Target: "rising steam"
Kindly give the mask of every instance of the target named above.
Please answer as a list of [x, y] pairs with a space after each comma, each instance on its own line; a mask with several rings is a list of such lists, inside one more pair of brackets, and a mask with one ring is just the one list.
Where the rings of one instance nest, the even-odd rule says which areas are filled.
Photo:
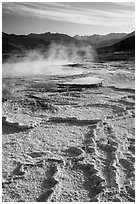
[[79, 46], [75, 46], [74, 44], [67, 46], [52, 43], [47, 51], [39, 50], [34, 50], [24, 51], [22, 57], [16, 57], [15, 55], [7, 59], [5, 63], [3, 63], [2, 69], [2, 73], [3, 77], [17, 77], [35, 75], [43, 75], [62, 74], [62, 69], [64, 64], [65, 65], [75, 63], [80, 63], [85, 59], [90, 59], [90, 61], [93, 61], [95, 56], [95, 52], [93, 48], [90, 46], [83, 45]]

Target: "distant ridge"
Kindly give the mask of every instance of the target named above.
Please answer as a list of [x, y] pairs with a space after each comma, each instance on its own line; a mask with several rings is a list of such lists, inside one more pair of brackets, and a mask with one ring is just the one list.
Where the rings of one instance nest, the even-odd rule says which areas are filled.
[[97, 48], [100, 47], [108, 46], [114, 44], [120, 40], [128, 35], [127, 33], [108, 33], [110, 34], [102, 35], [96, 34], [88, 36], [81, 36], [77, 35], [73, 37], [77, 39], [83, 41]]

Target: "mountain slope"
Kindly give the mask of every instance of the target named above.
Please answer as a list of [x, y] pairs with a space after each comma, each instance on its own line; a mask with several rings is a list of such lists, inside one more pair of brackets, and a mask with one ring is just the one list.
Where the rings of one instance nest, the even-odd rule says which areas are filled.
[[23, 48], [20, 42], [16, 39], [14, 35], [10, 34], [12, 35], [5, 34], [7, 33], [2, 33], [2, 52], [5, 53], [9, 52], [15, 49], [19, 49]]
[[135, 49], [135, 32], [133, 32], [128, 35], [128, 36], [117, 43], [111, 46], [109, 46], [103, 47], [98, 49], [99, 52], [111, 52], [126, 51], [130, 51], [130, 50], [134, 51]]

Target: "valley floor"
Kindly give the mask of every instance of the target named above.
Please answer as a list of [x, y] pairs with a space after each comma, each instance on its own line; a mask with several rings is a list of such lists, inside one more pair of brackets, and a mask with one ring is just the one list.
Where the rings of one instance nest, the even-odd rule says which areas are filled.
[[[2, 151], [3, 155], [2, 160], [3, 179], [2, 183], [3, 191], [3, 202], [74, 202], [135, 202], [135, 115], [135, 84], [134, 62], [117, 62], [99, 63], [82, 65], [86, 71], [82, 75], [66, 76], [48, 76], [13, 78], [3, 78], [3, 117], [2, 123], [3, 127], [2, 146]], [[97, 77], [103, 80], [102, 85], [95, 87], [85, 88], [66, 85], [61, 85], [68, 80], [79, 77], [84, 77], [88, 75]]]

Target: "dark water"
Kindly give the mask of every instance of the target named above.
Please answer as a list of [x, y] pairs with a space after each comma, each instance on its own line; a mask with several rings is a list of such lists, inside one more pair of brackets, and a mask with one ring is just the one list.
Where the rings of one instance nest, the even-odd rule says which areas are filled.
[[2, 134], [12, 134], [25, 131], [32, 128], [33, 127], [23, 126], [22, 126], [17, 123], [13, 123], [6, 120], [6, 117], [2, 117]]

